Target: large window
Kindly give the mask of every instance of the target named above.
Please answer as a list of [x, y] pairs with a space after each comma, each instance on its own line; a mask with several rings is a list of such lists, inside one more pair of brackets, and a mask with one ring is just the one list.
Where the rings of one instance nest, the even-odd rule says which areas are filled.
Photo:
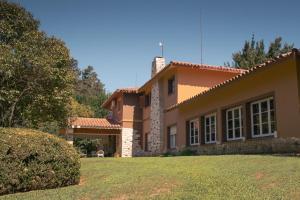
[[275, 129], [275, 116], [274, 101], [273, 96], [269, 98], [257, 101], [251, 103], [251, 123], [252, 137], [261, 137], [265, 136], [274, 135]]
[[227, 140], [232, 140], [241, 139], [242, 137], [242, 108], [240, 107], [234, 107], [236, 108], [228, 109], [226, 112], [226, 124]]
[[169, 95], [174, 93], [175, 91], [175, 77], [174, 76], [168, 80], [168, 93]]
[[170, 129], [170, 134], [169, 132], [170, 136], [170, 142], [169, 140], [170, 144], [170, 147], [171, 149], [176, 148], [176, 135], [177, 129], [175, 125], [173, 126], [171, 126]]
[[191, 120], [189, 124], [190, 136], [190, 144], [193, 145], [199, 144], [199, 123], [198, 119], [193, 119], [195, 120]]
[[205, 143], [215, 143], [216, 141], [216, 114], [214, 113], [215, 114], [206, 115], [204, 119], [205, 119]]

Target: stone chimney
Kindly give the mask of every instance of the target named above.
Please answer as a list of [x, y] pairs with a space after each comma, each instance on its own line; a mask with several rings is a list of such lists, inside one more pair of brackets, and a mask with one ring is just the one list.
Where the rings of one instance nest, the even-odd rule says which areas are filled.
[[155, 57], [152, 63], [152, 68], [151, 79], [154, 75], [155, 77], [155, 74], [162, 70], [165, 66], [165, 58], [163, 57]]

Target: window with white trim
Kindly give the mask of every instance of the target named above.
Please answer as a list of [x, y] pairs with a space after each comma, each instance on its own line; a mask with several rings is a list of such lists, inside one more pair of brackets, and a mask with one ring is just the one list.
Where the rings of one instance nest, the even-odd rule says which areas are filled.
[[171, 148], [176, 148], [176, 135], [177, 129], [176, 125], [172, 126], [170, 128], [170, 148], [173, 149]]
[[190, 134], [190, 144], [193, 145], [199, 144], [199, 120], [197, 119], [193, 119], [195, 120], [191, 120], [189, 123], [190, 127], [189, 126]]
[[252, 137], [261, 137], [265, 136], [274, 135], [275, 129], [275, 116], [274, 101], [273, 96], [269, 98], [257, 101], [251, 103], [251, 125]]
[[216, 115], [214, 112], [213, 114], [207, 115], [204, 117], [205, 122], [204, 120], [205, 126], [205, 143], [209, 144], [210, 143], [215, 143], [216, 141]]
[[227, 140], [232, 140], [241, 139], [242, 137], [242, 107], [240, 106], [241, 107], [237, 107], [226, 110], [226, 124]]

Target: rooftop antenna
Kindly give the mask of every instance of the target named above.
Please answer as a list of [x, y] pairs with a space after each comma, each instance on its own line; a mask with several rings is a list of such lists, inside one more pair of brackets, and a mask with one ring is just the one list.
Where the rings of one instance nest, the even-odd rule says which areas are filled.
[[202, 22], [202, 9], [200, 9], [200, 57], [201, 55], [200, 60], [201, 64], [203, 64], [203, 37]]
[[163, 42], [159, 42], [159, 46], [161, 47], [161, 57], [165, 56], [164, 55], [164, 47]]

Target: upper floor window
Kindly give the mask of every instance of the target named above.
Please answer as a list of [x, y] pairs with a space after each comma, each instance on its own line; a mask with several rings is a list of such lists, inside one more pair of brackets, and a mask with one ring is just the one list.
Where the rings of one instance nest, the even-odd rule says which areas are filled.
[[240, 139], [242, 138], [242, 107], [240, 106], [241, 107], [237, 107], [229, 109], [226, 112], [226, 124], [227, 140], [231, 140]]
[[205, 143], [215, 143], [216, 141], [216, 115], [214, 112], [213, 114], [207, 115], [204, 117], [205, 122], [204, 120], [205, 130]]
[[199, 124], [198, 119], [193, 119], [195, 120], [191, 120], [189, 123], [190, 144], [193, 145], [199, 144]]
[[151, 105], [151, 93], [147, 94], [145, 96], [145, 107], [147, 107]]
[[174, 76], [169, 79], [168, 80], [168, 93], [169, 95], [174, 93], [175, 91], [175, 76]]
[[275, 129], [275, 114], [274, 101], [273, 96], [269, 98], [257, 101], [251, 103], [251, 125], [252, 137], [261, 137], [270, 135], [274, 135]]

